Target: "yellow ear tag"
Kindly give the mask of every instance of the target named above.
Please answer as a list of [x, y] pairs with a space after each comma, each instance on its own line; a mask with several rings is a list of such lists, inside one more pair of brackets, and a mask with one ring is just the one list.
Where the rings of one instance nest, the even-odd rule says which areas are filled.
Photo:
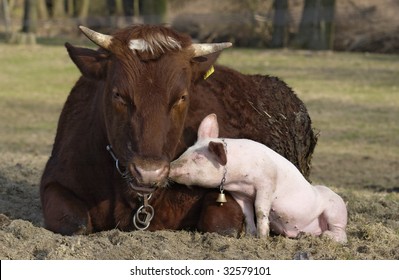
[[204, 81], [205, 80], [214, 73], [215, 70], [214, 69], [213, 65], [212, 65], [209, 70], [205, 73], [203, 79], [204, 77]]

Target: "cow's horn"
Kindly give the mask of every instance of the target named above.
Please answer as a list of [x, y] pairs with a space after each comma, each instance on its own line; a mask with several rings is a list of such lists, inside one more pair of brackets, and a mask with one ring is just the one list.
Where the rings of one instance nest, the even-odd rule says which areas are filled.
[[194, 57], [197, 57], [202, 56], [216, 52], [232, 46], [232, 43], [228, 42], [223, 42], [225, 43], [212, 43], [196, 44], [192, 44], [192, 47], [194, 51]]
[[79, 26], [79, 28], [92, 42], [101, 47], [105, 49], [109, 50], [110, 45], [113, 37], [109, 35], [102, 34], [92, 30], [84, 26]]

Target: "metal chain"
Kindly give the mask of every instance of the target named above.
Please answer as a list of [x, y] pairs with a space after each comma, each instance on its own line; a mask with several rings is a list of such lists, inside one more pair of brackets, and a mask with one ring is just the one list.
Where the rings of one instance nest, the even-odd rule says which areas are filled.
[[152, 195], [144, 194], [143, 196], [142, 194], [143, 200], [143, 204], [137, 211], [134, 215], [133, 218], [133, 223], [136, 229], [140, 230], [144, 230], [148, 228], [152, 219], [153, 219], [154, 215], [154, 209], [148, 202]]
[[[148, 194], [142, 194], [137, 192], [137, 194], [142, 202], [143, 200], [143, 205], [139, 207], [135, 214], [133, 216], [133, 224], [137, 230], [144, 230], [149, 227], [150, 223], [154, 216], [154, 209], [148, 202], [152, 196], [152, 193]], [[112, 145], [108, 145], [105, 147], [115, 161], [115, 166], [118, 172], [122, 178], [126, 180], [128, 184], [132, 184], [131, 179], [129, 175], [129, 171], [122, 172], [119, 165], [119, 161], [112, 149]]]
[[[223, 194], [224, 190], [224, 184], [226, 180], [227, 169], [225, 165], [224, 167], [223, 174], [219, 188], [220, 189], [220, 193]], [[227, 157], [227, 144], [224, 139], [221, 139], [223, 143], [226, 155]]]
[[111, 145], [107, 145], [106, 148], [107, 150], [110, 154], [114, 160], [115, 162], [115, 166], [118, 172], [122, 177], [122, 178], [127, 179], [128, 177], [128, 171], [122, 172], [119, 165], [119, 160], [114, 153]]

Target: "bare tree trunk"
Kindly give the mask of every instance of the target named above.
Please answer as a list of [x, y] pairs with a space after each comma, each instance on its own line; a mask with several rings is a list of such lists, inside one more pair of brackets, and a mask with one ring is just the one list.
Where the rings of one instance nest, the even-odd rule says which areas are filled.
[[11, 35], [12, 30], [11, 29], [11, 24], [10, 11], [9, 7], [8, 2], [7, 0], [2, 0], [2, 7], [4, 15], [5, 23], [5, 28], [6, 34], [8, 37], [10, 33]]
[[334, 18], [335, 0], [305, 0], [304, 8], [298, 34], [297, 33], [296, 46], [300, 48], [322, 50], [332, 48], [334, 31]]
[[49, 14], [47, 9], [46, 2], [45, 0], [37, 0], [38, 18], [42, 20], [48, 20], [49, 18]]
[[24, 14], [23, 19], [22, 32], [27, 33], [36, 33], [37, 29], [37, 19], [38, 15], [37, 12], [37, 0], [25, 0], [24, 3]]
[[64, 18], [66, 14], [65, 13], [65, 4], [63, 0], [54, 0], [56, 1], [52, 1], [53, 5], [52, 16], [54, 19]]
[[124, 15], [124, 9], [123, 0], [115, 0], [116, 2], [116, 6], [117, 14], [120, 15]]
[[319, 0], [305, 0], [304, 5], [303, 11], [298, 33], [297, 35], [296, 42], [297, 47], [302, 48], [308, 48], [313, 35], [314, 30], [313, 26], [315, 21], [316, 3]]
[[78, 18], [79, 20], [79, 24], [87, 25], [87, 20], [89, 12], [90, 6], [90, 0], [80, 0], [75, 2], [75, 14]]
[[150, 24], [157, 24], [164, 23], [165, 19], [166, 12], [167, 2], [166, 0], [142, 0], [144, 1], [140, 1], [140, 7], [142, 15], [144, 18], [144, 22]]
[[22, 32], [18, 32], [12, 33], [10, 38], [8, 41], [9, 43], [20, 44], [36, 44], [36, 40], [37, 22], [37, 0], [24, 0], [24, 12], [22, 26]]
[[123, 1], [121, 0], [107, 0], [107, 14], [109, 17], [109, 22], [110, 26], [117, 27], [121, 25], [125, 25], [123, 24], [124, 20], [123, 15], [124, 15], [123, 8]]
[[90, 0], [82, 0], [81, 3], [78, 14], [78, 17], [82, 19], [83, 18], [87, 18], [88, 16], [89, 11], [90, 7]]
[[276, 48], [281, 48], [286, 46], [288, 33], [288, 0], [274, 0], [273, 5], [274, 11], [273, 26], [273, 30], [271, 43], [271, 47]]
[[134, 3], [133, 4], [134, 15], [135, 17], [139, 17], [141, 13], [140, 12], [140, 0], [133, 0]]
[[73, 0], [67, 0], [67, 10], [66, 12], [68, 16], [69, 17], [71, 18], [75, 16], [75, 1]]
[[334, 22], [335, 10], [335, 5], [336, 1], [334, 0], [324, 0], [323, 11], [323, 20], [324, 24], [323, 26], [322, 33], [325, 34], [325, 43], [326, 49], [333, 49], [334, 40], [335, 28]]

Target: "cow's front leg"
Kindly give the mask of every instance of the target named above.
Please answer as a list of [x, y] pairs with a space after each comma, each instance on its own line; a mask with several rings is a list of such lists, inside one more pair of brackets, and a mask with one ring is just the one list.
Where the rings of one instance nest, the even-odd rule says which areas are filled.
[[237, 237], [240, 235], [243, 229], [244, 216], [241, 208], [230, 194], [225, 192], [227, 201], [222, 206], [218, 203], [216, 201], [219, 192], [212, 191], [205, 195], [202, 209], [199, 221], [197, 226], [199, 231], [206, 232], [215, 232], [223, 235]]
[[41, 194], [43, 212], [45, 227], [51, 231], [65, 235], [84, 234], [90, 233], [92, 230], [91, 220], [88, 211], [87, 206], [70, 191], [57, 183], [46, 185]]
[[233, 192], [233, 196], [241, 208], [243, 213], [245, 217], [245, 220], [246, 234], [250, 236], [255, 236], [257, 232], [257, 229], [255, 223], [255, 218], [253, 204], [252, 200], [247, 197], [239, 195]]

